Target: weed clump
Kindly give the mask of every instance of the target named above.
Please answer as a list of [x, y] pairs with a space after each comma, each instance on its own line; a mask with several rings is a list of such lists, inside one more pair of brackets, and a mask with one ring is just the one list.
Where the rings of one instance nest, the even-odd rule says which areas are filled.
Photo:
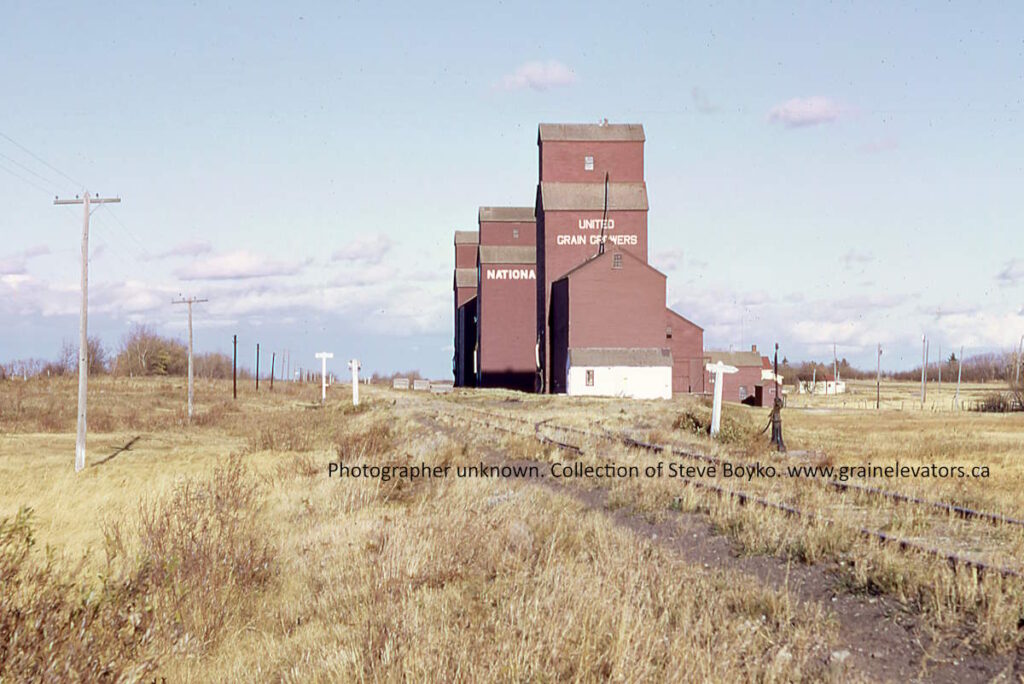
[[[759, 432], [748, 422], [727, 415], [723, 412], [721, 417], [720, 430], [717, 439], [722, 443], [746, 445], [755, 440]], [[676, 417], [672, 425], [673, 429], [700, 435], [709, 435], [711, 423], [711, 407], [702, 406], [692, 409], [688, 409]]]
[[118, 523], [104, 525], [106, 565], [98, 583], [82, 579], [82, 565], [66, 569], [49, 549], [40, 560], [33, 551], [35, 542], [30, 509], [23, 509], [12, 519], [0, 519], [0, 661], [0, 681], [138, 681], [156, 670], [164, 659], [172, 654], [201, 655], [218, 641], [228, 623], [252, 604], [245, 599], [275, 576], [275, 554], [258, 525], [263, 496], [254, 479], [236, 457], [207, 480], [184, 481], [168, 498], [142, 506], [139, 522], [129, 533]]

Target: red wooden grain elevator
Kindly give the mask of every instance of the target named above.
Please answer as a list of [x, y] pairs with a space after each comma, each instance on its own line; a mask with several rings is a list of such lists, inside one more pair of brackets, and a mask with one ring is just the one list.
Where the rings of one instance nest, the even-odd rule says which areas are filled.
[[536, 384], [535, 331], [536, 252], [535, 247], [536, 231], [533, 207], [480, 207], [478, 214], [480, 242], [477, 275], [477, 385], [483, 387], [500, 387], [533, 392]]

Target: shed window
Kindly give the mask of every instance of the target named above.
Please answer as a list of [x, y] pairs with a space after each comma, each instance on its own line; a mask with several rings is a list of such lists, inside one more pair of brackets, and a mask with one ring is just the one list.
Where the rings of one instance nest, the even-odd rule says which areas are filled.
[[666, 338], [671, 340], [672, 336], [672, 329], [669, 325], [669, 327], [666, 327]]
[[614, 253], [613, 256], [613, 260], [612, 267], [615, 269], [621, 269], [623, 265], [622, 257], [621, 253]]
[[739, 398], [741, 401], [747, 398], [748, 394], [746, 386], [740, 386], [739, 389]]
[[585, 382], [586, 386], [590, 387], [594, 387], [594, 370], [590, 369], [585, 371]]
[[584, 171], [594, 171], [594, 156], [584, 156]]
[[519, 237], [519, 230], [518, 228], [514, 228], [512, 232], [513, 232], [513, 237], [514, 239], [518, 239]]

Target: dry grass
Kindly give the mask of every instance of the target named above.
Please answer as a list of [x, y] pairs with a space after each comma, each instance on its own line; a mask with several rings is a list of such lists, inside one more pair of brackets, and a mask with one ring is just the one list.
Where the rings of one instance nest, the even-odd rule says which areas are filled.
[[[523, 481], [338, 479], [327, 476], [329, 464], [435, 465], [476, 463], [494, 447], [510, 460], [646, 461], [652, 457], [608, 441], [544, 432], [585, 446], [582, 456], [536, 442], [531, 424], [544, 421], [668, 442], [739, 460], [770, 458], [758, 433], [768, 412], [730, 405], [725, 422], [736, 438], [712, 444], [703, 433], [709, 409], [700, 401], [622, 402], [527, 396], [501, 392], [455, 393], [445, 399], [368, 387], [363, 406], [353, 411], [340, 396], [317, 408], [319, 387], [278, 385], [274, 392], [245, 390], [232, 402], [229, 383], [199, 383], [197, 418], [185, 424], [181, 381], [100, 379], [92, 384], [89, 469], [72, 474], [74, 384], [66, 381], [0, 381], [0, 514], [0, 578], [21, 588], [0, 597], [2, 679], [167, 677], [168, 681], [523, 680], [798, 681], [838, 676], [825, 665], [837, 632], [828, 614], [739, 574], [689, 565], [667, 550], [617, 526], [608, 512], [588, 510], [575, 499]], [[609, 486], [607, 505], [670, 521], [670, 509], [701, 512], [749, 554], [774, 554], [805, 563], [839, 563], [849, 591], [883, 593], [900, 599], [937, 631], [958, 634], [982, 652], [1020, 648], [1024, 597], [1019, 583], [979, 578], [863, 541], [855, 532], [863, 524], [935, 542], [968, 538], [975, 527], [853, 497], [841, 500], [823, 490], [789, 481], [751, 484], [763, 496], [824, 512], [837, 524], [807, 524], [684, 488], [676, 481], [583, 482], [579, 487]], [[984, 460], [1001, 474], [987, 483], [887, 483], [892, 487], [1012, 513], [1021, 509], [1020, 427], [1012, 416], [899, 411], [867, 412], [826, 405], [785, 412], [788, 443], [836, 463]], [[466, 404], [525, 418], [520, 434], [468, 430]], [[1024, 557], [1024, 541], [1014, 531], [988, 527], [977, 543], [994, 553]], [[17, 640], [13, 627], [42, 614], [45, 631]], [[448, 433], [425, 427], [430, 419], [451, 426]], [[56, 644], [52, 668], [44, 656], [47, 643]], [[36, 510], [32, 522], [17, 512], [27, 505]], [[114, 453], [133, 437], [141, 437], [129, 451]], [[84, 625], [76, 642], [70, 624]]]

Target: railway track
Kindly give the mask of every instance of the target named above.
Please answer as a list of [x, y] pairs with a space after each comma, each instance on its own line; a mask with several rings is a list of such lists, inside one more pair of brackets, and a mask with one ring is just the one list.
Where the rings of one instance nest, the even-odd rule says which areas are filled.
[[[542, 443], [579, 454], [584, 452], [580, 445], [545, 435], [541, 430], [548, 429], [596, 440], [617, 442], [627, 447], [658, 454], [666, 453], [683, 458], [719, 465], [743, 465], [734, 461], [716, 456], [669, 446], [648, 443], [624, 434], [605, 431], [600, 433], [555, 423], [550, 419], [535, 422], [522, 418], [489, 411], [460, 404], [459, 408], [488, 418], [506, 421], [520, 425], [532, 431], [527, 432], [485, 422], [487, 427], [512, 434], [532, 437]], [[938, 501], [919, 498], [880, 488], [805, 476], [801, 478], [815, 483], [829, 490], [843, 493], [852, 492], [888, 500], [903, 505], [942, 512], [965, 520], [1024, 527], [1024, 520]], [[855, 529], [861, 536], [904, 551], [913, 552], [943, 561], [954, 569], [965, 568], [975, 571], [979, 576], [992, 575], [1024, 579], [1024, 574], [1019, 570], [973, 559], [869, 527], [861, 526]], [[815, 511], [810, 511], [791, 504], [775, 501], [753, 493], [705, 482], [695, 478], [677, 477], [680, 482], [695, 489], [711, 493], [721, 498], [730, 498], [743, 505], [751, 504], [763, 508], [778, 511], [788, 516], [835, 526], [835, 521]]]

